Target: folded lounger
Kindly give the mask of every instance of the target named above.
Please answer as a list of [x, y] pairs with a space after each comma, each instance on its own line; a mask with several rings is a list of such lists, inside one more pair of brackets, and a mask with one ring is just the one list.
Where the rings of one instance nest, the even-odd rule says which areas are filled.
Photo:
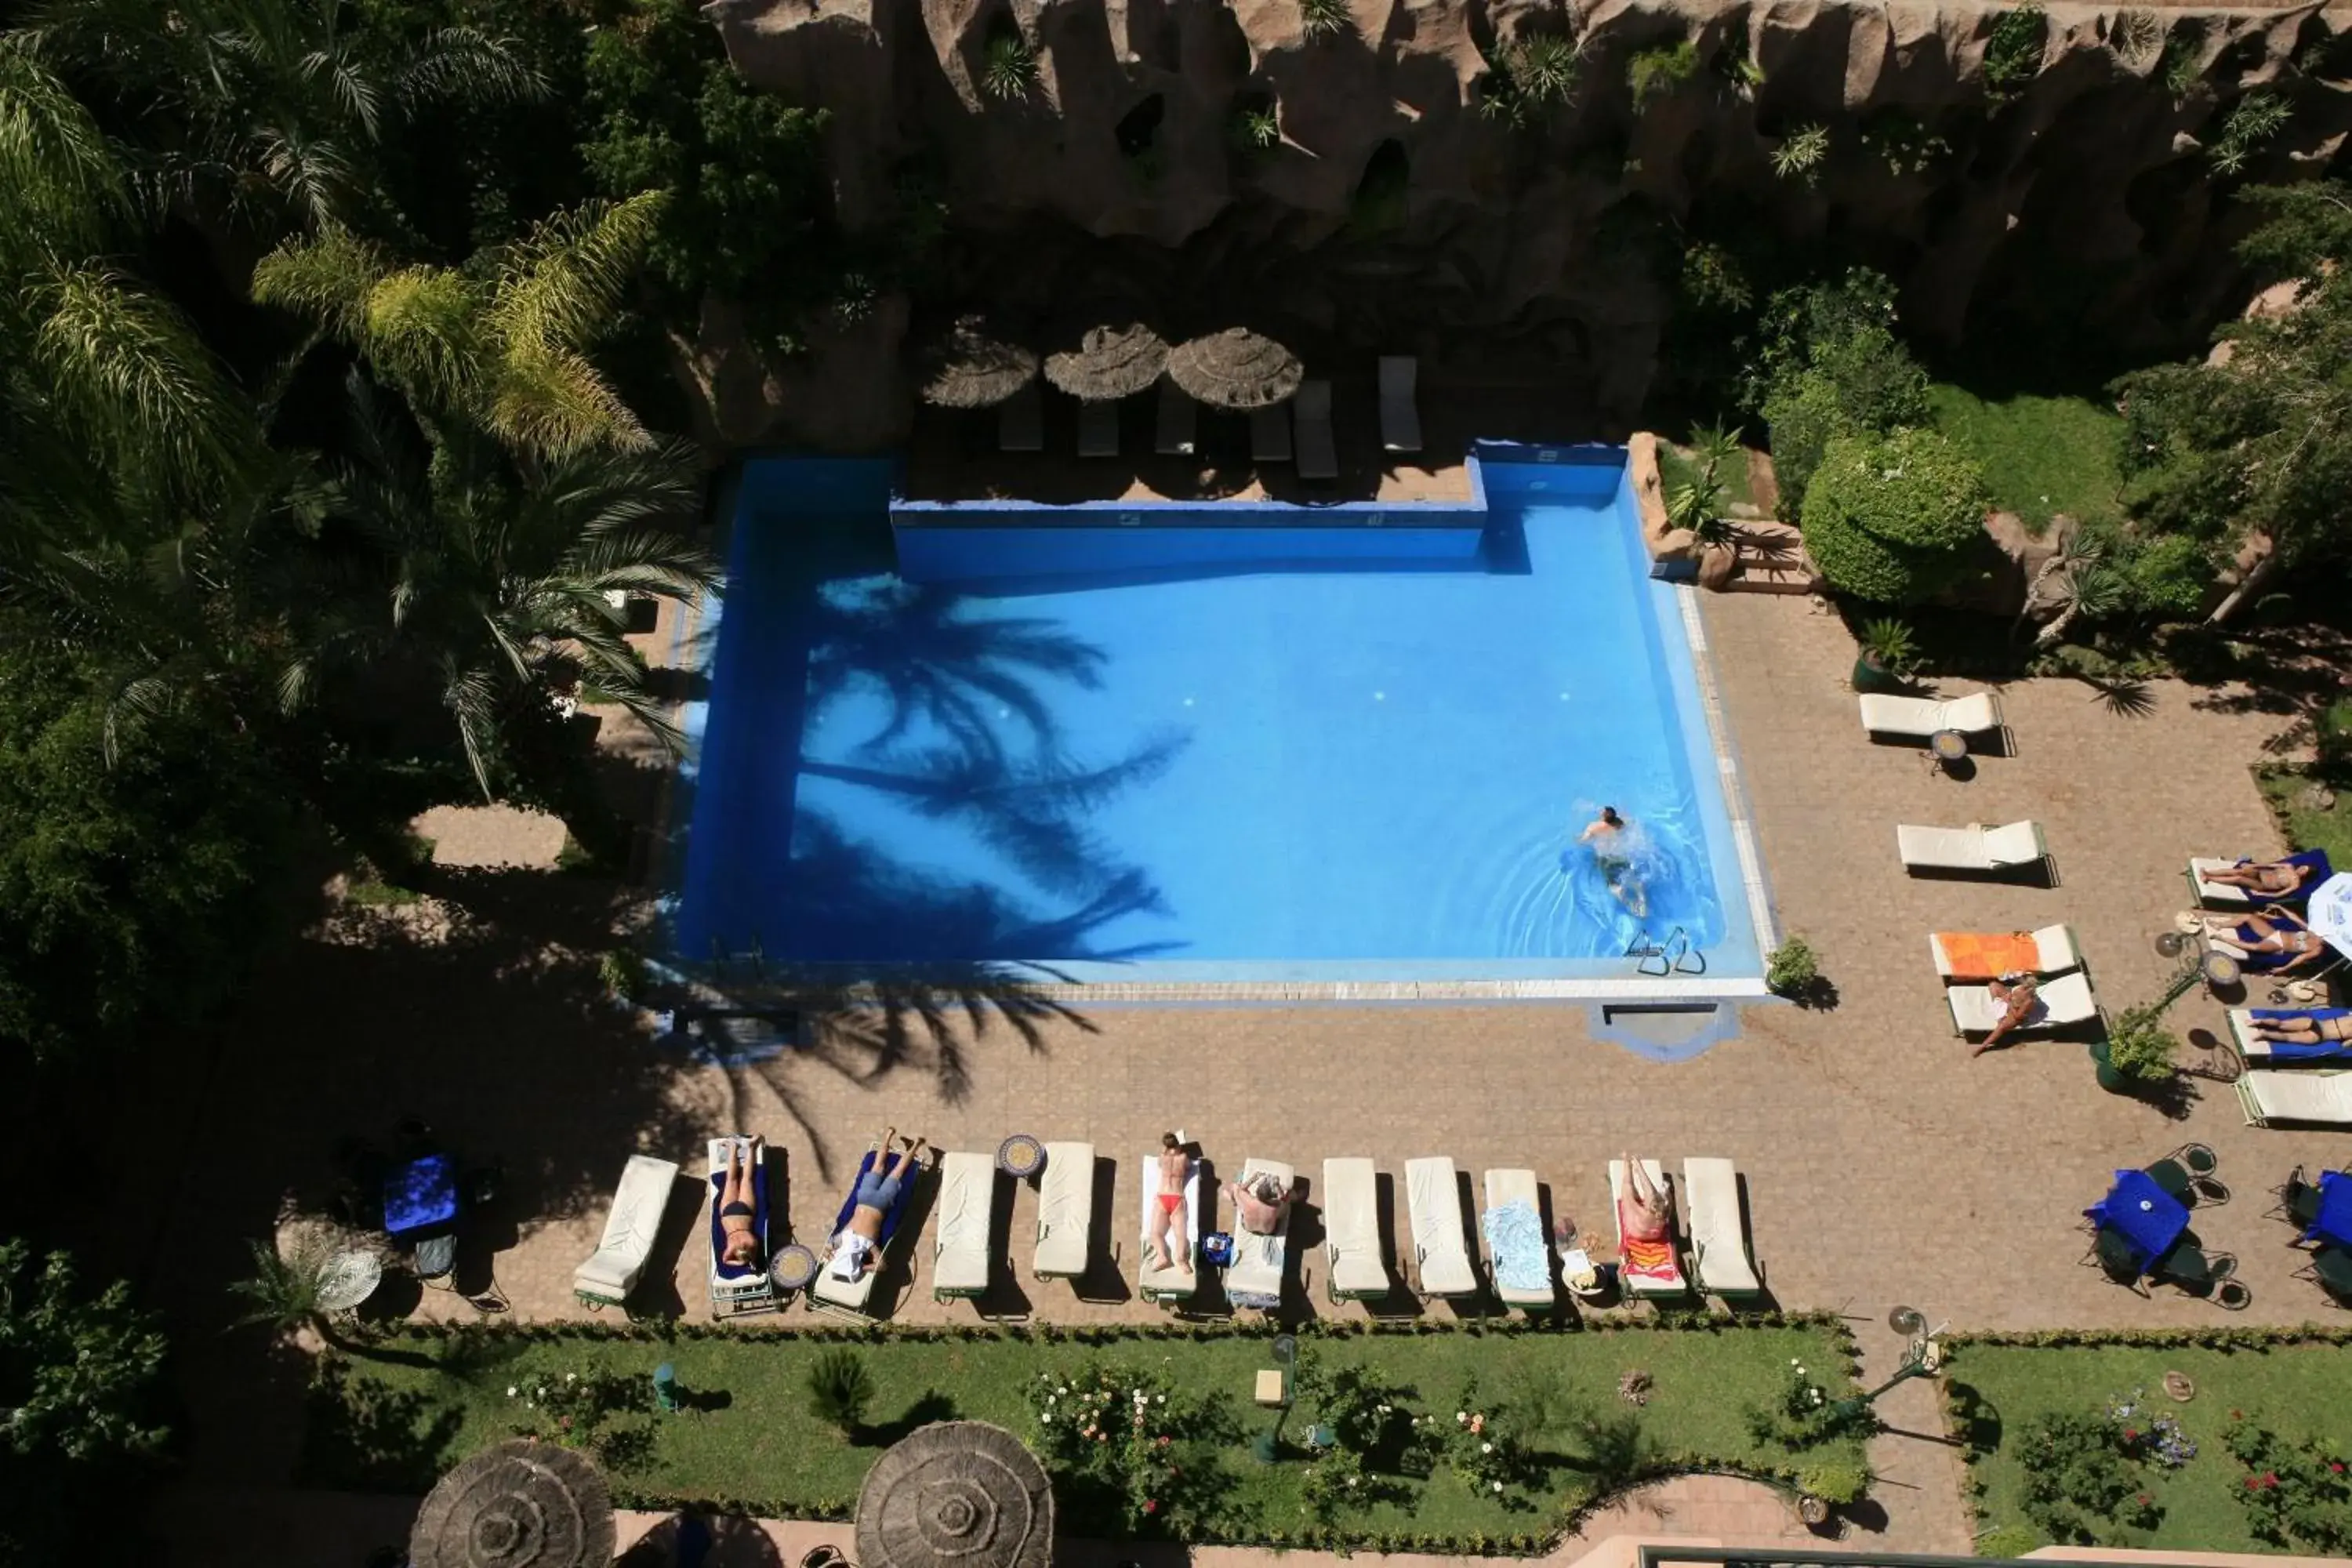
[[1009, 453], [1042, 452], [1045, 447], [1043, 398], [1037, 387], [1034, 383], [1015, 394], [998, 407], [1000, 450]]
[[2029, 932], [1933, 932], [1928, 939], [1937, 972], [1947, 981], [1987, 981], [2018, 970], [2049, 976], [2081, 967], [2082, 961], [2074, 932], [2069, 925], [2057, 924]]
[[961, 1151], [945, 1153], [940, 1162], [940, 1181], [936, 1202], [936, 1225], [932, 1274], [934, 1300], [973, 1299], [985, 1295], [991, 1279], [990, 1253], [996, 1186], [993, 1155]]
[[919, 1162], [911, 1166], [891, 1207], [886, 1212], [871, 1263], [855, 1280], [842, 1280], [831, 1267], [838, 1238], [855, 1214], [857, 1181], [878, 1165], [879, 1154], [870, 1148], [864, 1155], [822, 1249], [822, 1267], [806, 1294], [810, 1309], [862, 1322], [877, 1321], [868, 1308], [875, 1284], [886, 1267], [889, 1250], [911, 1202], [924, 1169]]
[[1537, 1176], [1532, 1170], [1515, 1168], [1486, 1171], [1484, 1177], [1485, 1207], [1480, 1218], [1496, 1294], [1507, 1306], [1530, 1312], [1552, 1310], [1557, 1305], [1552, 1279], [1552, 1256], [1542, 1223]]
[[2256, 893], [2245, 888], [2208, 880], [2208, 873], [2248, 863], [2245, 859], [2199, 858], [2188, 861], [2188, 875], [2197, 900], [2218, 907], [2242, 909], [2272, 902], [2300, 903], [2306, 900], [2311, 890], [2334, 873], [2325, 850], [2313, 849], [2278, 858], [2284, 862], [2314, 871], [2296, 890], [2284, 894]]
[[597, 1250], [576, 1268], [573, 1284], [575, 1298], [592, 1309], [622, 1303], [637, 1284], [646, 1263], [680, 1169], [676, 1163], [641, 1154], [631, 1156], [625, 1164]]
[[2335, 1071], [2287, 1071], [2255, 1069], [2243, 1072], [2235, 1083], [2248, 1124], [2265, 1128], [2278, 1121], [2352, 1126], [2352, 1073]]
[[1948, 700], [1882, 694], [1864, 694], [1859, 699], [1862, 721], [1867, 732], [1925, 738], [1947, 730], [1972, 735], [2003, 727], [2002, 709], [1997, 693], [1984, 691]]
[[1765, 1293], [1749, 1251], [1742, 1219], [1737, 1172], [1731, 1160], [1717, 1158], [1686, 1158], [1684, 1162], [1684, 1201], [1687, 1214], [1690, 1242], [1700, 1288], [1734, 1306], [1760, 1300]]
[[1378, 364], [1381, 422], [1384, 449], [1393, 453], [1416, 453], [1422, 449], [1422, 436], [1415, 398], [1418, 362], [1414, 356], [1381, 356]]
[[1390, 1282], [1381, 1246], [1377, 1196], [1377, 1174], [1373, 1161], [1367, 1158], [1337, 1158], [1323, 1162], [1323, 1218], [1326, 1236], [1327, 1292], [1332, 1301], [1376, 1300], [1389, 1295]]
[[1183, 1189], [1181, 1233], [1189, 1269], [1173, 1266], [1154, 1270], [1150, 1260], [1154, 1255], [1153, 1237], [1167, 1234], [1158, 1194], [1160, 1148], [1154, 1146], [1138, 1163], [1141, 1198], [1139, 1230], [1141, 1250], [1139, 1259], [1139, 1294], [1149, 1303], [1174, 1303], [1188, 1300], [1197, 1292], [1200, 1265], [1200, 1165], [1198, 1160], [1189, 1161]]
[[[1265, 1237], [1244, 1230], [1237, 1217], [1233, 1235], [1233, 1258], [1223, 1272], [1225, 1295], [1234, 1307], [1272, 1311], [1279, 1308], [1286, 1256], [1286, 1236], [1291, 1205], [1284, 1203], [1275, 1234]], [[1281, 1163], [1253, 1158], [1244, 1162], [1238, 1181], [1246, 1187], [1261, 1175], [1271, 1175], [1286, 1195], [1296, 1188], [1294, 1168]]]
[[709, 1289], [713, 1316], [717, 1319], [779, 1309], [780, 1301], [768, 1267], [772, 1258], [771, 1230], [772, 1212], [768, 1160], [763, 1157], [753, 1163], [751, 1176], [754, 1198], [753, 1230], [758, 1241], [758, 1264], [749, 1267], [723, 1261], [724, 1230], [719, 1215], [730, 1152], [739, 1143], [750, 1145], [750, 1138], [722, 1137], [710, 1140], [708, 1146], [709, 1192], [707, 1211], [709, 1243]]
[[1293, 458], [1290, 410], [1286, 405], [1278, 404], [1254, 410], [1250, 416], [1252, 459], [1255, 464], [1289, 463]]
[[[2012, 1034], [2033, 1033], [2089, 1022], [2098, 1016], [2097, 1004], [2087, 976], [2076, 972], [2057, 977], [2039, 986], [2034, 1012]], [[2006, 1012], [2006, 1005], [1992, 999], [1989, 986], [1967, 984], [1948, 986], [1945, 994], [1956, 1030], [1963, 1035], [1990, 1033]]]
[[1035, 1278], [1078, 1279], [1087, 1272], [1091, 1259], [1095, 1152], [1091, 1142], [1049, 1142], [1045, 1146], [1046, 1164], [1040, 1181], [1036, 1248], [1033, 1267]]
[[2021, 870], [2043, 866], [2049, 857], [2045, 838], [2039, 824], [2029, 820], [1994, 827], [1976, 823], [1960, 828], [1897, 825], [1898, 851], [1906, 868], [1987, 872]]
[[1084, 401], [1079, 404], [1078, 419], [1077, 454], [1083, 458], [1109, 458], [1118, 456], [1119, 439], [1119, 407], [1116, 402]]
[[1449, 1155], [1408, 1160], [1404, 1168], [1420, 1291], [1424, 1296], [1455, 1298], [1474, 1295], [1480, 1289], [1476, 1271], [1468, 1253], [1456, 1167]]
[[1192, 456], [1196, 447], [1197, 403], [1172, 381], [1163, 378], [1159, 384], [1156, 416], [1155, 451], [1162, 456]]
[[[1626, 1189], [1626, 1169], [1622, 1160], [1612, 1160], [1607, 1167], [1619, 1238], [1621, 1289], [1630, 1297], [1679, 1296], [1687, 1293], [1687, 1283], [1680, 1267], [1670, 1223], [1668, 1238], [1661, 1243], [1632, 1240], [1627, 1237], [1626, 1214], [1632, 1200]], [[1645, 1158], [1642, 1167], [1653, 1185], [1664, 1190], [1667, 1183], [1661, 1163]]]
[[1297, 447], [1296, 468], [1300, 479], [1318, 480], [1337, 479], [1339, 471], [1332, 416], [1331, 385], [1327, 380], [1303, 382], [1292, 399]]
[[2352, 1063], [2352, 1041], [2341, 1040], [2305, 1044], [2269, 1040], [2257, 1034], [2252, 1026], [2256, 1019], [2280, 1020], [2305, 1017], [2317, 1021], [2352, 1018], [2352, 1009], [2326, 1007], [2293, 1009], [2231, 1009], [2227, 1017], [2237, 1047], [2246, 1062], [2275, 1066], [2309, 1062]]

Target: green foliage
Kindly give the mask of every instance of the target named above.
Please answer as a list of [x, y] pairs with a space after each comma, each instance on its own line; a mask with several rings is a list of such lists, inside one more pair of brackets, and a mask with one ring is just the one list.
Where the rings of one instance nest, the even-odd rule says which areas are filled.
[[1864, 622], [1858, 640], [1863, 650], [1873, 658], [1882, 668], [1897, 675], [1908, 674], [1917, 659], [1917, 646], [1912, 630], [1907, 623], [1894, 617], [1877, 617]]
[[644, 1447], [643, 1427], [616, 1421], [616, 1416], [649, 1415], [655, 1404], [649, 1378], [588, 1363], [583, 1370], [548, 1371], [523, 1374], [507, 1389], [518, 1435], [589, 1453], [608, 1468], [626, 1470], [636, 1463]]
[[1772, 150], [1770, 159], [1775, 176], [1783, 179], [1801, 178], [1809, 185], [1814, 184], [1831, 149], [1831, 134], [1826, 125], [1809, 123], [1794, 127]]
[[1797, 1484], [1801, 1491], [1835, 1506], [1845, 1507], [1862, 1501], [1874, 1478], [1866, 1464], [1839, 1458], [1813, 1458], [1800, 1468]]
[[[1024, 1386], [1035, 1419], [1023, 1436], [1050, 1463], [1114, 1498], [1127, 1533], [1184, 1539], [1197, 1530], [1219, 1496], [1216, 1445], [1235, 1436], [1217, 1400], [1201, 1398], [1156, 1371], [1092, 1361], [1073, 1370], [1047, 1368]], [[1349, 1461], [1343, 1460], [1318, 1483], [1323, 1493], [1343, 1489]], [[1310, 1503], [1310, 1511], [1321, 1512], [1320, 1500]]]
[[1891, 109], [1875, 113], [1861, 124], [1860, 136], [1863, 146], [1885, 163], [1890, 174], [1897, 177], [1923, 174], [1951, 150], [1948, 141], [1906, 110]]
[[1977, 1536], [1974, 1546], [1975, 1554], [1983, 1559], [2006, 1560], [2020, 1558], [2050, 1543], [2040, 1531], [2020, 1525], [2006, 1525], [1986, 1531]]
[[2106, 1037], [2109, 1065], [2124, 1076], [2149, 1085], [2171, 1079], [2180, 1044], [2179, 1038], [2161, 1026], [2162, 1009], [2152, 1005], [2133, 1008], [2117, 1018]]
[[2323, 710], [2315, 721], [2315, 750], [2317, 765], [2324, 776], [2339, 779], [2352, 773], [2352, 698], [2337, 700]]
[[1804, 938], [1793, 934], [1781, 942], [1768, 957], [1766, 981], [1768, 988], [1776, 994], [1790, 997], [1802, 996], [1810, 993], [1819, 983], [1820, 973], [1817, 955]]
[[1695, 43], [1685, 39], [1636, 51], [1628, 62], [1627, 78], [1637, 113], [1655, 98], [1667, 94], [1696, 78], [1701, 62]]
[[1830, 1392], [1801, 1362], [1791, 1360], [1775, 1402], [1748, 1405], [1742, 1415], [1751, 1437], [1759, 1444], [1774, 1444], [1792, 1453], [1813, 1449], [1836, 1442], [1875, 1433], [1879, 1423], [1868, 1405], [1832, 1399]]
[[1983, 58], [1983, 75], [1989, 90], [1997, 96], [2010, 94], [2041, 73], [2047, 44], [2048, 26], [2046, 14], [2039, 4], [2028, 2], [2000, 13], [1990, 30]]
[[1950, 383], [1936, 382], [1927, 392], [1935, 426], [1958, 442], [1982, 464], [1993, 504], [2017, 515], [2038, 535], [2062, 512], [2087, 524], [2114, 524], [2124, 515], [2116, 497], [2122, 485], [2116, 453], [2124, 424], [2110, 404], [2086, 397], [2016, 393], [1988, 397]]
[[2105, 567], [2114, 579], [2123, 606], [2143, 617], [2164, 624], [2194, 620], [2202, 611], [2216, 574], [2206, 546], [2194, 538], [2179, 534], [2148, 537], [2136, 532], [2122, 532], [2111, 536], [2111, 556]]
[[1681, 477], [1666, 486], [1665, 499], [1669, 523], [1674, 528], [1689, 531], [1704, 543], [1726, 543], [1731, 536], [1731, 524], [1721, 515], [1731, 486], [1722, 472], [1727, 464], [1745, 464], [1745, 454], [1739, 444], [1739, 432], [1717, 426], [1694, 434], [1695, 461], [1683, 467]]
[[1813, 471], [1831, 438], [1843, 433], [1881, 432], [1927, 421], [1927, 375], [1890, 330], [1895, 315], [1892, 285], [1878, 274], [1858, 269], [1837, 281], [1782, 290], [1773, 296], [1763, 316], [1744, 381], [1744, 400], [1762, 415], [1769, 429], [1784, 520], [1794, 521]]
[[2275, 92], [2263, 88], [2247, 91], [2224, 117], [2220, 133], [2209, 149], [2209, 157], [2217, 173], [2230, 176], [2241, 173], [2252, 154], [2281, 131], [2292, 117], [2292, 104]]
[[1243, 108], [1235, 115], [1231, 124], [1231, 135], [1234, 144], [1245, 153], [1258, 153], [1271, 151], [1281, 143], [1282, 136], [1278, 114], [1273, 107]]
[[1309, 39], [1334, 37], [1354, 26], [1353, 15], [1347, 0], [1299, 0], [1303, 29]]
[[1538, 34], [1521, 37], [1496, 53], [1484, 85], [1479, 104], [1481, 114], [1519, 129], [1538, 123], [1548, 112], [1571, 100], [1581, 70], [1582, 47], [1578, 39], [1554, 35]]
[[244, 1304], [236, 1322], [242, 1326], [258, 1325], [278, 1335], [322, 1327], [326, 1314], [321, 1303], [334, 1256], [333, 1248], [315, 1234], [300, 1237], [284, 1252], [268, 1241], [249, 1242], [252, 1273], [229, 1284], [229, 1293]]
[[874, 1382], [862, 1356], [855, 1350], [837, 1346], [820, 1354], [808, 1367], [805, 1376], [805, 1395], [809, 1414], [845, 1436], [854, 1438], [862, 1428], [874, 1394]]
[[599, 956], [598, 966], [600, 981], [611, 994], [625, 1001], [637, 1001], [646, 994], [648, 988], [648, 969], [643, 954], [633, 949], [609, 949]]
[[1038, 61], [1034, 48], [1021, 33], [1009, 29], [991, 35], [985, 46], [981, 81], [983, 93], [1000, 102], [1013, 103], [1024, 100], [1036, 86]]
[[1679, 288], [1685, 304], [1694, 310], [1735, 313], [1745, 312], [1753, 302], [1752, 288], [1737, 257], [1723, 247], [1704, 241], [1693, 241], [1683, 252]]
[[2116, 1425], [2105, 1416], [2062, 1410], [2039, 1417], [2016, 1436], [2019, 1451], [2028, 1461], [2021, 1499], [2026, 1520], [2055, 1543], [2113, 1547], [2139, 1544], [2145, 1532], [2158, 1524], [2162, 1517]]
[[1842, 436], [1832, 439], [1804, 494], [1801, 526], [1807, 548], [1829, 582], [1841, 591], [1874, 603], [1914, 604], [1932, 597], [1980, 564], [1987, 548], [1983, 524], [1985, 500], [1980, 474], [1973, 462], [1946, 437], [1931, 431], [1906, 427], [1885, 436]]
[[2165, 38], [2158, 72], [2168, 92], [2176, 99], [2185, 98], [2201, 81], [2206, 25], [2200, 17], [2186, 17], [2175, 22]]
[[2265, 1426], [2234, 1410], [2222, 1436], [2225, 1447], [2243, 1471], [2231, 1492], [2246, 1516], [2251, 1534], [2272, 1547], [2313, 1556], [2339, 1556], [2352, 1550], [2352, 1473], [2347, 1473], [2352, 1448], [2335, 1436], [2289, 1442]]

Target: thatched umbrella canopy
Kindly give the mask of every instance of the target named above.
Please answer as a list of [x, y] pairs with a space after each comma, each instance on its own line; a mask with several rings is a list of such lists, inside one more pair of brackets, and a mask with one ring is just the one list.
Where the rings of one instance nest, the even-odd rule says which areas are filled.
[[610, 1490], [595, 1466], [579, 1453], [555, 1445], [513, 1440], [487, 1448], [449, 1471], [425, 1500], [414, 1526], [409, 1552], [414, 1568], [610, 1568], [616, 1545]]
[[1244, 411], [1272, 405], [1291, 397], [1302, 384], [1303, 366], [1298, 357], [1279, 342], [1244, 328], [1232, 328], [1191, 340], [1170, 353], [1167, 373], [1181, 388], [1203, 404], [1228, 410]]
[[958, 1421], [926, 1426], [891, 1447], [870, 1469], [860, 1492], [856, 1519], [856, 1557], [862, 1568], [1048, 1568], [1053, 1541], [1053, 1497], [1043, 1466], [1012, 1433], [987, 1422]]
[[1112, 402], [1145, 391], [1158, 380], [1169, 358], [1169, 346], [1152, 329], [1139, 322], [1105, 321], [1079, 331], [1075, 348], [1049, 353], [1045, 363], [1045, 379], [1063, 392], [1087, 402]]
[[968, 316], [959, 319], [926, 354], [927, 381], [920, 393], [926, 403], [952, 408], [977, 409], [996, 405], [1013, 396], [1036, 377], [1040, 359], [1034, 351], [997, 336], [983, 317]]

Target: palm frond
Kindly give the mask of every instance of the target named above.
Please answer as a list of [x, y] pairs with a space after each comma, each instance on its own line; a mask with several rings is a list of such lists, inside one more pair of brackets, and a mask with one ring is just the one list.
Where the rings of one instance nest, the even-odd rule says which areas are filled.
[[667, 194], [653, 190], [614, 204], [591, 202], [542, 221], [529, 237], [500, 258], [499, 276], [489, 314], [492, 330], [516, 352], [575, 350], [608, 321], [655, 234]]
[[102, 721], [102, 750], [108, 766], [116, 766], [121, 755], [143, 737], [152, 723], [179, 710], [181, 692], [175, 684], [159, 674], [145, 674], [123, 683], [107, 705]]
[[618, 393], [584, 357], [570, 350], [534, 346], [525, 350], [511, 345], [499, 370], [495, 391], [484, 418], [490, 428], [502, 438], [521, 447], [560, 458], [602, 444], [633, 451], [652, 447], [652, 438]]
[[499, 731], [496, 684], [487, 671], [458, 668], [452, 660], [443, 660], [443, 701], [456, 721], [470, 771], [486, 799], [495, 800], [491, 768], [499, 749]]
[[548, 82], [511, 39], [488, 36], [471, 26], [457, 26], [438, 29], [425, 36], [395, 85], [404, 106], [441, 100], [471, 105], [537, 100], [548, 93]]
[[98, 126], [80, 101], [19, 35], [0, 36], [0, 250], [22, 254], [45, 245], [85, 253], [98, 248], [109, 224], [128, 211], [128, 186]]
[[386, 370], [439, 400], [462, 404], [482, 377], [482, 348], [477, 324], [478, 300], [471, 284], [455, 269], [412, 266], [378, 279], [366, 297], [359, 342], [363, 351]]
[[257, 301], [295, 310], [322, 321], [345, 341], [359, 342], [365, 329], [367, 306], [373, 290], [392, 270], [389, 260], [378, 247], [338, 226], [328, 226], [312, 237], [289, 238], [259, 261], [252, 277], [252, 294]]

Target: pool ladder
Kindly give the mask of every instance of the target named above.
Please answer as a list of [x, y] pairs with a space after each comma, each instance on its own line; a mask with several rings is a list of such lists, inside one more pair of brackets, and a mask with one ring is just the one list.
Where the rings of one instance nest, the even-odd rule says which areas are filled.
[[[1662, 942], [1650, 942], [1644, 935], [1637, 937], [1624, 955], [1637, 957], [1636, 973], [1646, 976], [1662, 977], [1675, 973], [1703, 974], [1707, 971], [1705, 954], [1697, 950], [1685, 927], [1677, 925]], [[1650, 967], [1654, 961], [1659, 967]]]

